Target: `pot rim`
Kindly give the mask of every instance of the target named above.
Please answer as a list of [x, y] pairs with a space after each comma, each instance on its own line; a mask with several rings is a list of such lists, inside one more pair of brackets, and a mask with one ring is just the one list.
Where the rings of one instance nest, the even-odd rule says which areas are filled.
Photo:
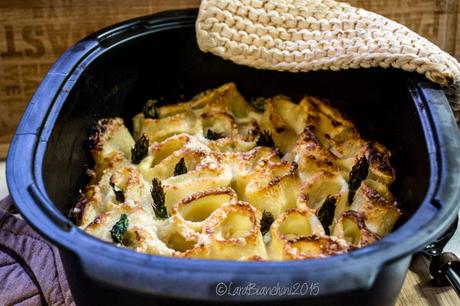
[[[444, 93], [438, 86], [418, 76], [411, 76], [408, 81], [409, 90], [421, 119], [430, 157], [430, 181], [425, 198], [415, 213], [399, 228], [375, 243], [348, 253], [320, 259], [300, 260], [277, 262], [246, 262], [198, 259], [184, 259], [144, 254], [128, 249], [121, 248], [93, 237], [80, 230], [58, 211], [48, 196], [43, 181], [41, 167], [46, 149], [46, 145], [60, 110], [74, 84], [90, 63], [108, 50], [131, 39], [155, 32], [176, 27], [193, 27], [196, 15], [196, 9], [164, 12], [130, 20], [96, 32], [74, 45], [59, 58], [44, 78], [29, 104], [11, 143], [7, 160], [7, 181], [10, 193], [19, 211], [35, 230], [57, 245], [79, 256], [85, 267], [86, 256], [106, 258], [112, 263], [122, 263], [152, 269], [160, 269], [179, 272], [184, 271], [202, 272], [207, 275], [243, 271], [247, 275], [289, 274], [316, 273], [325, 269], [339, 269], [344, 270], [344, 266], [357, 267], [367, 270], [362, 281], [364, 286], [370, 286], [383, 265], [413, 254], [441, 234], [454, 221], [460, 198], [460, 180], [453, 175], [460, 172], [460, 159], [456, 155], [460, 150], [460, 138], [456, 123]], [[362, 258], [373, 258], [365, 263]]]

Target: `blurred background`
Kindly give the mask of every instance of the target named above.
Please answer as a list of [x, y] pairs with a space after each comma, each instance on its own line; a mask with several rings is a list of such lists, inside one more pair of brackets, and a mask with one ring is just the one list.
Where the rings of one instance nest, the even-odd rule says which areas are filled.
[[[70, 46], [87, 35], [105, 27], [124, 20], [164, 10], [195, 7], [199, 6], [200, 0], [24, 0], [0, 0], [0, 199], [8, 194], [5, 181], [5, 164], [2, 160], [6, 158], [8, 145], [25, 108], [38, 85], [54, 61]], [[380, 14], [401, 23], [430, 40], [460, 60], [460, 0], [349, 0], [351, 4]], [[448, 287], [438, 288], [433, 285], [428, 270], [428, 263], [422, 258], [415, 256], [399, 299], [397, 305], [460, 305], [460, 300], [453, 290]], [[460, 254], [460, 236], [458, 232], [446, 249]]]

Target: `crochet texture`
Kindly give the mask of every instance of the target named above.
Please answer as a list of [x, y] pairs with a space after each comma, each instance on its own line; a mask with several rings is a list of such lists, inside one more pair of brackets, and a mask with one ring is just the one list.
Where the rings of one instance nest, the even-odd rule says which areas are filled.
[[429, 79], [442, 85], [452, 85], [460, 79], [460, 66], [457, 60], [426, 39], [420, 36], [402, 25], [377, 14], [342, 3], [330, 0], [202, 0], [196, 26], [197, 39], [200, 49], [237, 63], [260, 69], [299, 72], [378, 67], [388, 68], [392, 67], [423, 74]]

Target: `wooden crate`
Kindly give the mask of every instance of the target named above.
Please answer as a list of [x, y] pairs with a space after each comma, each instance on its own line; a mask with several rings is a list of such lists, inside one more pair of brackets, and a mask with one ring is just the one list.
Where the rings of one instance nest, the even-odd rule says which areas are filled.
[[198, 7], [200, 0], [164, 0], [160, 1], [132, 0], [94, 0], [90, 1], [74, 0], [0, 0], [0, 159], [5, 157], [9, 142], [28, 102], [45, 74], [54, 61], [70, 46], [87, 35], [105, 27], [124, 20], [169, 9]]
[[[25, 108], [36, 88], [51, 65], [67, 48], [83, 37], [101, 28], [127, 19], [168, 9], [195, 7], [199, 6], [199, 0], [96, 0], [89, 1], [77, 0], [0, 0], [0, 158], [4, 158], [10, 140]], [[457, 0], [351, 0], [350, 4], [377, 12], [402, 23], [426, 37], [460, 59], [460, 26]]]

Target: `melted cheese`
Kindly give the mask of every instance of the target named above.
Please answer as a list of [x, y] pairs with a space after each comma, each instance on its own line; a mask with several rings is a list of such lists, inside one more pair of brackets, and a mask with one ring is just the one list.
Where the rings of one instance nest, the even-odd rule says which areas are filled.
[[[140, 252], [169, 256], [238, 260], [284, 260], [313, 258], [334, 255], [374, 242], [391, 231], [400, 214], [395, 201], [388, 188], [396, 176], [389, 162], [390, 153], [380, 144], [363, 140], [352, 123], [326, 102], [314, 97], [305, 97], [298, 104], [283, 96], [264, 99], [265, 111], [259, 112], [241, 96], [232, 82], [215, 89], [207, 91], [186, 102], [157, 107], [157, 119], [147, 118], [141, 112], [133, 118], [133, 137], [120, 118], [100, 120], [95, 132], [91, 137], [93, 144], [92, 154], [95, 162], [92, 180], [84, 191], [74, 211], [79, 212], [78, 224], [81, 229], [106, 241], [112, 241], [110, 231], [123, 213], [128, 216], [129, 224], [120, 246], [131, 248]], [[349, 175], [352, 168], [362, 156], [368, 160], [369, 171], [349, 204]], [[164, 187], [167, 218], [162, 220], [155, 215], [150, 189], [154, 178], [160, 179]], [[142, 134], [149, 138], [148, 154], [137, 164], [131, 163], [131, 149]], [[327, 197], [334, 197], [336, 203], [331, 224], [324, 228], [318, 216]], [[274, 219], [269, 231], [263, 236], [260, 229], [261, 218], [263, 211], [271, 213]], [[270, 132], [276, 148], [258, 146], [257, 141], [262, 133]], [[188, 172], [174, 176], [175, 166], [183, 158]], [[116, 196], [113, 185], [120, 189], [124, 197], [121, 202]], [[209, 130], [220, 135], [218, 139], [206, 139]]]

